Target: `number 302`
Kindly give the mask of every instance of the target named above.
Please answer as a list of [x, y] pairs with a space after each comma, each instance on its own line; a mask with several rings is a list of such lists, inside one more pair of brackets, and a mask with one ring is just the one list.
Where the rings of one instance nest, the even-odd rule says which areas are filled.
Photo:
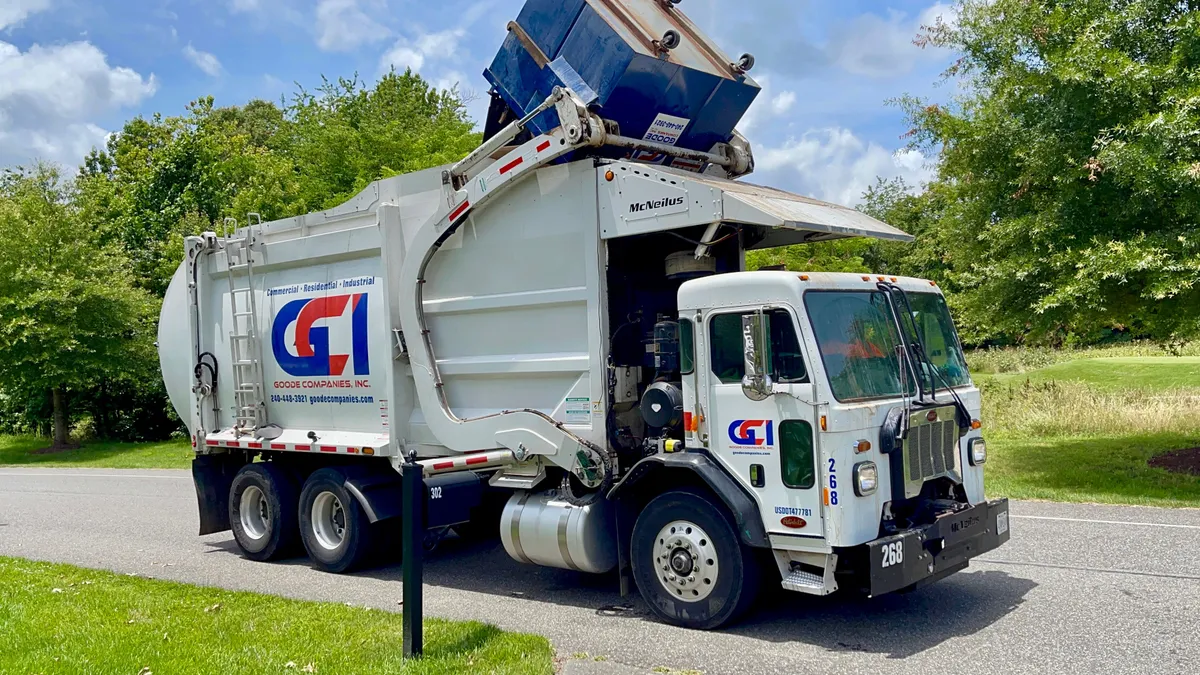
[[829, 504], [835, 506], [839, 503], [837, 488], [838, 486], [836, 474], [836, 468], [835, 459], [831, 458], [828, 460], [829, 464], [828, 470], [829, 476]]
[[883, 545], [881, 550], [882, 554], [882, 560], [881, 567], [885, 568], [891, 566], [903, 563], [903, 542], [898, 541]]

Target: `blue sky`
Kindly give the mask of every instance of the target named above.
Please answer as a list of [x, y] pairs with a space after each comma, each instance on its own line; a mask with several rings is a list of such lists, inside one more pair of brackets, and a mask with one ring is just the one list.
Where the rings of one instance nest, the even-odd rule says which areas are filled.
[[[39, 157], [74, 167], [91, 147], [136, 114], [180, 114], [190, 100], [211, 93], [220, 105], [241, 104], [252, 98], [276, 99], [294, 90], [294, 82], [313, 88], [323, 74], [333, 78], [357, 73], [371, 81], [390, 66], [412, 67], [434, 83], [475, 95], [470, 112], [481, 121], [486, 103], [486, 84], [480, 74], [504, 39], [506, 23], [517, 16], [522, 0], [0, 0], [0, 166], [23, 164]], [[754, 143], [759, 169], [752, 180], [850, 205], [877, 176], [902, 176], [915, 184], [930, 177], [929, 159], [905, 148], [903, 114], [884, 102], [905, 92], [944, 101], [953, 93], [951, 84], [939, 84], [939, 75], [951, 59], [950, 53], [914, 47], [911, 41], [922, 23], [954, 19], [947, 0], [684, 0], [680, 7], [730, 55], [749, 51], [758, 58], [753, 74], [765, 89], [741, 127]]]

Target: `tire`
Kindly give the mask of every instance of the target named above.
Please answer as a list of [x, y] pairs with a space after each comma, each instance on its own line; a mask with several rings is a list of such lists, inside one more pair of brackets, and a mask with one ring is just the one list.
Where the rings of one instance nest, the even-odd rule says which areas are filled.
[[229, 518], [235, 541], [245, 557], [257, 561], [269, 561], [292, 555], [298, 551], [299, 529], [297, 518], [298, 486], [290, 474], [271, 463], [251, 463], [242, 467], [234, 476], [229, 495]]
[[299, 500], [300, 537], [311, 560], [319, 569], [334, 573], [348, 572], [362, 567], [372, 553], [376, 532], [356, 499], [344, 489], [345, 475], [336, 469], [324, 468], [311, 474], [305, 484]]
[[756, 597], [759, 584], [758, 567], [751, 551], [741, 545], [731, 520], [723, 506], [699, 491], [682, 490], [665, 493], [651, 500], [642, 511], [634, 525], [631, 549], [633, 575], [642, 596], [653, 612], [664, 622], [688, 628], [708, 630], [728, 624], [747, 610]]

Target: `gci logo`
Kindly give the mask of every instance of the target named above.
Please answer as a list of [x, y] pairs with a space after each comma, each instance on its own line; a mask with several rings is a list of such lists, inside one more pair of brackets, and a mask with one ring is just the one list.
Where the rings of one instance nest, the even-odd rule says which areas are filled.
[[[283, 306], [276, 315], [272, 330], [272, 346], [275, 358], [282, 369], [290, 375], [300, 377], [341, 376], [351, 355], [330, 353], [329, 327], [313, 327], [318, 320], [344, 316], [349, 305], [351, 316], [353, 375], [369, 376], [368, 331], [368, 295], [362, 294], [332, 296], [295, 300]], [[287, 343], [287, 331], [295, 323], [294, 340], [294, 354]]]
[[728, 432], [729, 438], [734, 444], [742, 446], [771, 446], [775, 445], [774, 434], [774, 424], [772, 420], [735, 420], [729, 425]]

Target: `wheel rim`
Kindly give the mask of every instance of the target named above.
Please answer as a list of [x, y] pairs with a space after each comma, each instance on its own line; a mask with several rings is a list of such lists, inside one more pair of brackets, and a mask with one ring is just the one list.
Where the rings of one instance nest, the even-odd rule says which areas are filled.
[[701, 528], [692, 522], [680, 520], [669, 523], [660, 530], [655, 540], [653, 551], [655, 575], [670, 595], [682, 601], [697, 602], [707, 598], [712, 592], [718, 580], [719, 565], [716, 549], [710, 536]]
[[338, 549], [345, 539], [346, 527], [346, 515], [343, 505], [337, 496], [331, 492], [326, 491], [319, 494], [313, 502], [311, 517], [313, 533], [318, 544], [323, 548], [330, 551]]
[[248, 486], [242, 494], [240, 501], [240, 520], [242, 528], [248, 537], [255, 540], [264, 538], [270, 530], [271, 526], [270, 508], [265, 494], [258, 486]]

